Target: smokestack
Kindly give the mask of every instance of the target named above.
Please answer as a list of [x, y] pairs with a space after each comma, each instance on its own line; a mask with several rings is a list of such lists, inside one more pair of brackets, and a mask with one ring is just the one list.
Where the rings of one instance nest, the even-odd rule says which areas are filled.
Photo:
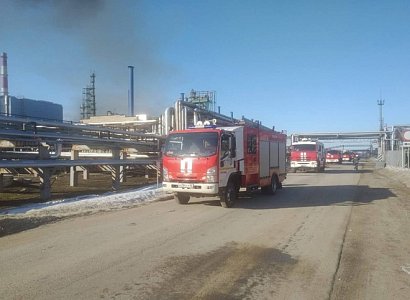
[[6, 115], [9, 115], [9, 110], [8, 89], [8, 83], [7, 62], [7, 54], [3, 52], [1, 55], [0, 62], [0, 97], [2, 98], [4, 107], [3, 113]]
[[1, 83], [0, 96], [7, 96], [8, 94], [8, 83], [7, 64], [7, 54], [3, 52], [1, 55], [1, 59], [0, 72]]
[[128, 108], [128, 116], [134, 116], [134, 66], [128, 66], [130, 73], [130, 87], [129, 91]]

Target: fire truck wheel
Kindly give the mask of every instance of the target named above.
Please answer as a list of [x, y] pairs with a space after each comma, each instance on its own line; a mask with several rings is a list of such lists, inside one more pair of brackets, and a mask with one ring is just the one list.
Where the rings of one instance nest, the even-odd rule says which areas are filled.
[[180, 204], [186, 204], [188, 203], [190, 199], [190, 195], [188, 194], [180, 193], [178, 193], [174, 195], [175, 200]]
[[321, 172], [321, 168], [320, 163], [321, 162], [317, 161], [317, 166], [315, 171], [316, 173], [320, 173]]
[[229, 208], [233, 206], [236, 199], [236, 188], [232, 180], [229, 180], [228, 184], [226, 188], [222, 193], [220, 197], [220, 202], [222, 207]]
[[278, 181], [276, 176], [274, 174], [271, 179], [271, 183], [267, 188], [267, 190], [266, 190], [268, 194], [273, 194], [271, 195], [275, 194], [278, 188]]

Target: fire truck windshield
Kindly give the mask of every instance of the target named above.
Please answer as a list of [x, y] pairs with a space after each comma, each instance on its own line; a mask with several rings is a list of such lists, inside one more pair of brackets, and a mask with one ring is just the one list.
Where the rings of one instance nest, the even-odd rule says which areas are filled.
[[297, 144], [292, 146], [292, 150], [297, 151], [315, 151], [316, 149], [316, 148], [315, 144]]
[[203, 157], [215, 155], [217, 151], [218, 139], [218, 134], [214, 132], [194, 132], [190, 133], [180, 133], [170, 134], [167, 139], [165, 143], [164, 154], [167, 156], [203, 156]]

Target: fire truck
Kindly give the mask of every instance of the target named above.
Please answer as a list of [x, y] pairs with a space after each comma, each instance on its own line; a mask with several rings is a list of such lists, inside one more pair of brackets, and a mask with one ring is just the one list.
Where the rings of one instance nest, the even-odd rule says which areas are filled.
[[342, 152], [339, 150], [328, 150], [326, 154], [326, 162], [331, 163], [336, 163], [341, 164], [343, 160], [342, 156]]
[[318, 172], [323, 172], [325, 169], [326, 161], [326, 157], [324, 144], [316, 140], [302, 139], [301, 141], [297, 141], [292, 143], [290, 150], [290, 166], [292, 171], [295, 172], [298, 170], [304, 170], [302, 171], [312, 170]]
[[165, 191], [173, 193], [177, 202], [181, 204], [187, 204], [191, 196], [200, 197], [218, 196], [223, 207], [233, 207], [241, 187], [249, 191], [260, 188], [264, 193], [273, 194], [282, 187], [282, 183], [286, 177], [286, 134], [277, 132], [254, 121], [250, 122], [242, 120], [235, 125], [218, 127], [215, 120], [203, 122], [199, 121], [195, 128], [175, 131], [171, 131], [167, 137], [163, 150], [163, 187]]

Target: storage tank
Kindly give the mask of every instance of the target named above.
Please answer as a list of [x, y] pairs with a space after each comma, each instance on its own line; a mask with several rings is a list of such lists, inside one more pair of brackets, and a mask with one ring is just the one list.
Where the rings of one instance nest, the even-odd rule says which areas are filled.
[[39, 119], [53, 121], [63, 121], [63, 109], [62, 105], [47, 101], [13, 97], [14, 96], [9, 96], [10, 104], [10, 116], [21, 117], [37, 118]]

